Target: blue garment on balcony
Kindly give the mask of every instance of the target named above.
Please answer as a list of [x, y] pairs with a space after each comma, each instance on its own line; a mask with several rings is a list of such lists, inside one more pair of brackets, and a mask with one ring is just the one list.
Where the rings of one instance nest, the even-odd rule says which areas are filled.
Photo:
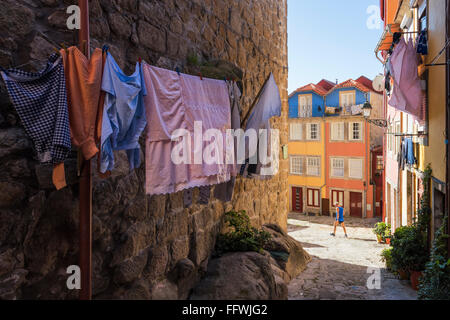
[[405, 141], [406, 153], [405, 155], [407, 164], [411, 165], [415, 165], [416, 163], [416, 159], [414, 153], [414, 147], [413, 142], [411, 138], [406, 138]]

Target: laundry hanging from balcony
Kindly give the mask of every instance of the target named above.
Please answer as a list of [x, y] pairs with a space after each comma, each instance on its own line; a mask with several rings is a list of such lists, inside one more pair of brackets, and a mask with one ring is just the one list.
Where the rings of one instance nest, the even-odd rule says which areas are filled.
[[422, 109], [424, 94], [422, 91], [421, 82], [418, 76], [418, 63], [417, 54], [411, 39], [407, 44], [403, 37], [402, 37], [395, 48], [391, 57], [391, 75], [394, 81], [393, 92], [388, 104], [391, 106], [416, 117], [417, 119], [424, 120], [424, 113]]

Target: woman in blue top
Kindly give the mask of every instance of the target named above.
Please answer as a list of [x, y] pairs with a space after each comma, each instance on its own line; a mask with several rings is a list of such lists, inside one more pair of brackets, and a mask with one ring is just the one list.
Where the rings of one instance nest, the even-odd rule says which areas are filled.
[[338, 225], [339, 223], [343, 228], [345, 235], [346, 239], [348, 237], [347, 234], [344, 221], [344, 208], [339, 205], [340, 204], [336, 202], [335, 204], [336, 210], [336, 219], [334, 223], [334, 232], [330, 234], [334, 237], [336, 233], [336, 229]]

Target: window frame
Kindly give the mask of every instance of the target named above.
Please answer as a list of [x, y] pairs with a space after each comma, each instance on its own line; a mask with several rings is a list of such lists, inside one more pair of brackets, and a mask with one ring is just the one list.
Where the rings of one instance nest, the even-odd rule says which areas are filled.
[[[300, 176], [304, 175], [304, 157], [300, 155], [290, 155], [290, 160], [289, 169], [290, 175], [295, 175]], [[296, 173], [292, 170], [293, 168], [293, 159], [297, 159], [301, 161], [300, 166], [300, 168], [301, 172], [297, 173]]]
[[[320, 177], [321, 175], [321, 158], [316, 156], [308, 156], [310, 157], [306, 157], [306, 174], [307, 176], [316, 177]], [[318, 162], [318, 165], [316, 166], [312, 166], [312, 168], [317, 168], [318, 175], [312, 174], [310, 172], [310, 160], [314, 160]]]
[[[340, 206], [344, 207], [345, 201], [345, 194], [343, 190], [333, 190], [332, 188], [331, 192], [331, 196], [332, 204], [331, 204], [333, 208], [337, 208], [335, 206], [335, 202], [336, 202], [338, 202]], [[343, 202], [339, 201], [340, 197], [341, 194], [342, 196], [342, 201]], [[336, 201], [335, 196], [336, 194], [337, 198], [337, 201]]]
[[[341, 157], [332, 157], [331, 159], [330, 157], [331, 165], [331, 177], [336, 178], [345, 178], [345, 158]], [[335, 175], [334, 169], [335, 170], [336, 168], [334, 167], [335, 161], [342, 161], [342, 168], [338, 168], [338, 169], [342, 169], [342, 175]]]
[[[352, 106], [356, 104], [356, 91], [354, 90], [347, 90], [345, 91], [340, 91], [339, 94], [339, 106], [343, 108], [344, 108], [347, 106]], [[344, 96], [349, 96], [351, 95], [353, 99], [352, 100], [349, 105], [344, 105], [343, 102], [344, 102], [343, 99]]]
[[[360, 158], [351, 158], [349, 159], [348, 160], [348, 175], [349, 179], [359, 180], [363, 180], [364, 176], [364, 159]], [[354, 162], [355, 161], [359, 161], [361, 164], [361, 175], [360, 177], [356, 177], [352, 176], [352, 162]]]
[[[314, 122], [310, 123], [307, 123], [307, 127], [306, 138], [307, 141], [320, 141], [320, 136], [321, 138], [320, 131], [320, 123]], [[314, 140], [311, 135], [312, 131], [312, 126], [316, 126], [316, 137]]]
[[[289, 140], [292, 141], [303, 141], [303, 123], [293, 122], [289, 124]], [[299, 137], [298, 139], [294, 137], [292, 133], [296, 131], [294, 130], [297, 125], [297, 128], [300, 128]]]
[[[299, 118], [303, 118], [312, 117], [312, 111], [313, 99], [313, 95], [311, 94], [299, 94], [298, 97], [298, 116]], [[303, 97], [306, 101], [306, 105], [305, 105], [301, 103], [302, 99]], [[302, 113], [303, 110], [307, 115], [303, 116]], [[310, 104], [307, 103], [310, 102]]]
[[[331, 130], [330, 141], [345, 141], [345, 122], [332, 122], [331, 125]], [[341, 137], [336, 137], [336, 132], [335, 128], [339, 126], [342, 130], [342, 132]]]
[[[359, 121], [351, 121], [353, 122], [349, 122], [349, 141], [363, 141], [364, 139], [364, 133], [363, 126], [363, 122]], [[359, 139], [355, 139], [354, 136], [354, 126], [355, 124], [359, 124], [360, 128], [359, 131], [359, 135], [360, 135]]]
[[[313, 208], [320, 208], [321, 204], [320, 203], [320, 190], [318, 189], [311, 188], [307, 188], [307, 206]], [[312, 202], [310, 202], [310, 191], [312, 191]], [[319, 205], [314, 204], [316, 203], [316, 199], [318, 204]]]

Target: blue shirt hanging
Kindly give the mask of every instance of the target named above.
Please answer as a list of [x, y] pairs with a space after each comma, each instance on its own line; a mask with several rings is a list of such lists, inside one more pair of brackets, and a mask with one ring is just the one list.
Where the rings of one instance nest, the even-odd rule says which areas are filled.
[[102, 82], [102, 90], [106, 92], [103, 114], [101, 146], [101, 161], [100, 168], [101, 174], [114, 169], [114, 150], [126, 150], [131, 170], [140, 166], [140, 150], [139, 139], [146, 126], [146, 118], [143, 98], [146, 94], [141, 65], [137, 62], [134, 74], [129, 76], [125, 75], [116, 62], [110, 53], [108, 52], [105, 64]]

